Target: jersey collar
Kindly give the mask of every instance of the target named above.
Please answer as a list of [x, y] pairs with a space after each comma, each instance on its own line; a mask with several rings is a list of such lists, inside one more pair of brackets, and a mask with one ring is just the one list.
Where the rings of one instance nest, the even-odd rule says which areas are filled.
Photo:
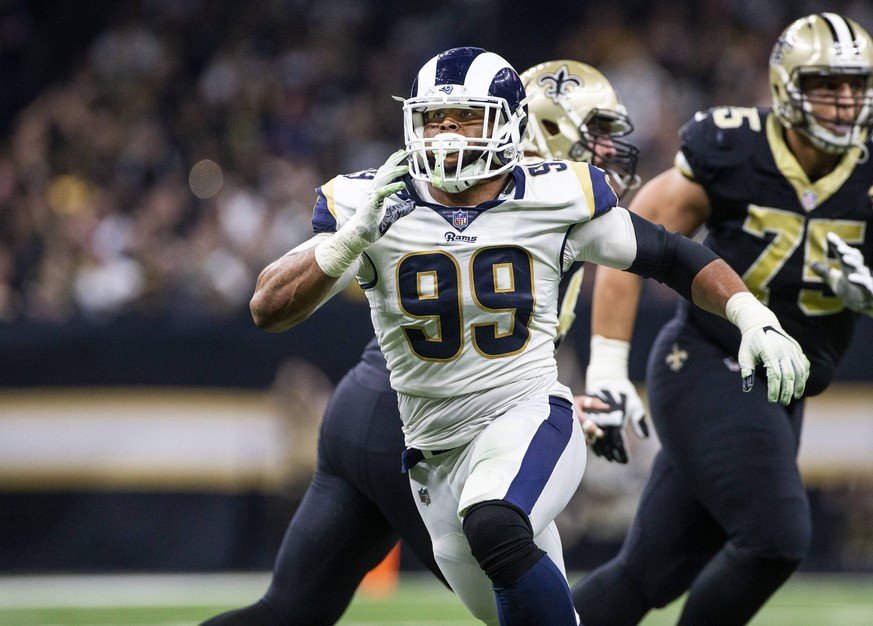
[[766, 124], [767, 137], [777, 168], [792, 186], [802, 207], [809, 213], [837, 192], [852, 173], [859, 161], [862, 151], [857, 147], [853, 147], [846, 153], [833, 171], [812, 183], [789, 148], [784, 138], [783, 127], [774, 113], [770, 112], [767, 117]]
[[440, 215], [449, 225], [459, 232], [463, 232], [474, 220], [487, 210], [500, 205], [508, 200], [517, 200], [523, 198], [526, 179], [522, 167], [517, 165], [513, 169], [507, 185], [497, 198], [479, 204], [474, 207], [449, 207], [435, 202], [428, 191], [426, 183], [407, 177], [407, 191], [399, 193], [398, 197], [402, 200], [411, 199], [418, 205], [430, 208]]

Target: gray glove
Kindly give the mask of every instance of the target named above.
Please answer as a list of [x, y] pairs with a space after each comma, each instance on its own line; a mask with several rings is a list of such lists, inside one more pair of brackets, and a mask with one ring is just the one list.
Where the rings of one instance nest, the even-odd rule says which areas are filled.
[[826, 262], [814, 261], [810, 266], [813, 272], [822, 278], [825, 282], [842, 301], [847, 308], [858, 313], [873, 317], [873, 277], [869, 268], [865, 263], [862, 253], [856, 248], [849, 245], [833, 232], [828, 232], [827, 237], [828, 247], [831, 254], [837, 258], [839, 267], [832, 267]]

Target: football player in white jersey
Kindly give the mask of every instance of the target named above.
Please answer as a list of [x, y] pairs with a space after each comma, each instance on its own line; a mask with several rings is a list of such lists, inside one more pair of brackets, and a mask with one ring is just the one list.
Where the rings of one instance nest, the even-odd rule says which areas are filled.
[[562, 274], [577, 260], [600, 263], [663, 281], [702, 308], [730, 319], [743, 333], [738, 358], [745, 378], [759, 362], [767, 367], [770, 400], [786, 403], [802, 395], [809, 365], [797, 343], [783, 331], [774, 315], [749, 294], [738, 275], [706, 247], [633, 216], [620, 206], [603, 169], [561, 160], [521, 165], [527, 111], [521, 78], [502, 57], [478, 48], [456, 48], [437, 55], [422, 67], [403, 106], [406, 145], [377, 170], [336, 177], [320, 188], [313, 221], [318, 231], [314, 238], [270, 264], [260, 275], [250, 307], [257, 326], [279, 332], [304, 321], [320, 304], [356, 278], [368, 295], [375, 329], [397, 392], [407, 448], [403, 456], [413, 495], [433, 541], [435, 558], [453, 589], [476, 617], [489, 624], [577, 624], [554, 520], [575, 491], [585, 469], [586, 446], [568, 388], [558, 382], [553, 346], [557, 327], [557, 287]]
[[[262, 598], [247, 606], [222, 613], [203, 622], [203, 626], [253, 626], [326, 625], [336, 623], [347, 609], [365, 574], [386, 557], [398, 540], [430, 571], [444, 581], [433, 555], [432, 543], [413, 499], [408, 497], [409, 480], [399, 469], [401, 452], [405, 449], [395, 393], [390, 386], [386, 362], [374, 337], [364, 350], [358, 363], [341, 379], [324, 414], [319, 435], [317, 464], [310, 484], [287, 529], [275, 561], [270, 584]], [[561, 159], [590, 162], [608, 171], [619, 196], [639, 183], [635, 173], [639, 149], [624, 139], [634, 128], [618, 94], [606, 77], [589, 65], [567, 59], [541, 63], [520, 74], [528, 96], [530, 119], [526, 129], [532, 138], [525, 146], [525, 162]], [[623, 416], [621, 403], [608, 404], [589, 396], [575, 396], [585, 430], [601, 437], [592, 443], [595, 451], [609, 440], [589, 417], [596, 411], [601, 424], [609, 414], [618, 422]], [[584, 267], [565, 275], [555, 344], [564, 338], [572, 325]], [[491, 598], [491, 588], [486, 588], [484, 596]]]

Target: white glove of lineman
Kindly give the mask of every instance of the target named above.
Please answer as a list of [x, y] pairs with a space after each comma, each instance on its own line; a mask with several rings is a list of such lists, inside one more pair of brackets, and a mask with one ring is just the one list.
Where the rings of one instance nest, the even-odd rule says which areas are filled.
[[827, 237], [828, 247], [832, 255], [838, 259], [839, 268], [832, 268], [828, 263], [816, 261], [811, 264], [812, 271], [822, 278], [826, 283], [850, 310], [873, 317], [873, 277], [869, 268], [865, 263], [862, 253], [858, 249], [847, 244], [836, 233], [828, 232]]
[[315, 247], [316, 262], [326, 274], [333, 277], [339, 277], [359, 257], [361, 253], [384, 234], [396, 220], [412, 211], [415, 205], [411, 203], [391, 206], [391, 211], [386, 211], [384, 204], [385, 198], [405, 188], [405, 182], [396, 180], [408, 173], [407, 150], [401, 149], [392, 154], [375, 174], [366, 201], [356, 209], [354, 216], [329, 239]]
[[599, 427], [603, 434], [591, 443], [592, 452], [611, 461], [627, 464], [628, 456], [624, 433], [626, 425], [630, 422], [637, 436], [641, 439], [649, 438], [649, 430], [646, 422], [644, 405], [628, 375], [628, 358], [631, 344], [626, 341], [606, 338], [595, 334], [591, 339], [591, 353], [586, 375], [586, 394], [597, 397], [611, 407], [604, 411], [588, 410], [588, 417]]
[[730, 297], [726, 306], [726, 317], [741, 330], [741, 341], [738, 356], [744, 391], [750, 391], [754, 383], [755, 365], [762, 362], [766, 369], [768, 382], [768, 400], [772, 403], [779, 402], [785, 406], [803, 395], [810, 368], [809, 362], [798, 343], [784, 331], [772, 311], [763, 305], [750, 292], [739, 292]]

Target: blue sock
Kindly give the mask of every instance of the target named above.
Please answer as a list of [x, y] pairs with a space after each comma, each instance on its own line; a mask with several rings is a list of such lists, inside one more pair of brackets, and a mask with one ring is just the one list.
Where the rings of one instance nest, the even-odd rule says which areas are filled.
[[552, 626], [577, 626], [576, 616], [567, 580], [548, 555], [544, 555], [536, 564], [508, 585], [502, 587], [494, 586], [497, 602], [498, 615], [501, 626], [518, 626], [534, 624], [540, 624]]

